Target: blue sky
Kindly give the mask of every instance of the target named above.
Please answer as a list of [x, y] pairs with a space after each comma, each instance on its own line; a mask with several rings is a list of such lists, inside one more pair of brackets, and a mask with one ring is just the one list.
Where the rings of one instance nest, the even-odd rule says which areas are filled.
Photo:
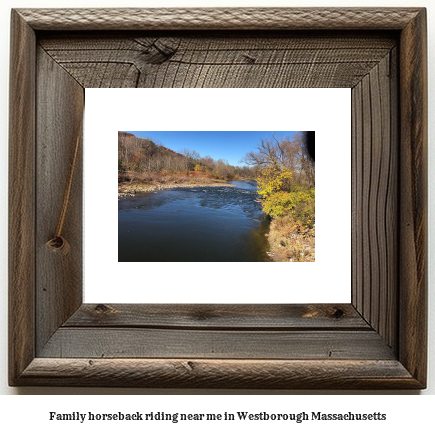
[[[254, 149], [261, 139], [271, 138], [272, 132], [268, 131], [125, 131], [135, 135], [141, 138], [149, 138], [161, 145], [177, 152], [181, 151], [185, 148], [197, 151], [201, 157], [210, 156], [215, 160], [222, 159], [227, 160], [232, 166], [245, 165], [239, 161], [245, 154]], [[274, 131], [277, 137], [288, 136], [291, 138], [294, 132], [290, 131]]]

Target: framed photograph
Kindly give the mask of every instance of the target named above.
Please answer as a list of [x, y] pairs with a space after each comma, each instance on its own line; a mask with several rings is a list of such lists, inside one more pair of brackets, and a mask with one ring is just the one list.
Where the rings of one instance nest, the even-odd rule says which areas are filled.
[[[218, 9], [16, 9], [11, 16], [9, 262], [9, 381], [11, 386], [70, 386], [293, 389], [419, 389], [427, 387], [427, 81], [426, 10], [422, 8], [342, 8]], [[350, 91], [349, 116], [336, 112], [318, 97], [309, 98], [309, 108], [329, 116], [337, 113], [338, 123], [324, 140], [316, 140], [317, 168], [330, 166], [336, 181], [327, 186], [331, 190], [330, 211], [346, 203], [323, 232], [350, 232], [350, 250], [344, 254], [331, 254], [335, 272], [327, 275], [319, 249], [322, 232], [317, 226], [315, 262], [304, 264], [295, 290], [305, 291], [304, 275], [318, 274], [317, 290], [327, 292], [336, 285], [347, 285], [350, 302], [294, 302], [286, 297], [294, 264], [276, 263], [266, 269], [257, 263], [260, 298], [198, 299], [187, 295], [189, 272], [178, 279], [183, 287], [177, 296], [165, 295], [165, 278], [142, 285], [145, 290], [141, 302], [89, 300], [82, 292], [97, 288], [99, 294], [126, 293], [132, 282], [117, 267], [132, 260], [106, 260], [107, 245], [115, 245], [112, 233], [86, 223], [93, 200], [113, 182], [102, 176], [100, 185], [95, 180], [107, 165], [103, 157], [90, 160], [87, 151], [93, 147], [108, 155], [117, 135], [103, 141], [103, 131], [119, 127], [110, 120], [120, 118], [129, 101], [109, 106], [95, 141], [88, 138], [96, 116], [89, 116], [92, 101], [109, 101], [121, 87], [131, 92], [148, 92], [140, 99], [146, 113], [156, 112], [148, 126], [120, 125], [118, 131], [127, 135], [145, 129], [153, 145], [151, 131], [177, 131], [174, 113], [187, 112], [196, 131], [213, 131], [205, 116], [213, 102], [220, 108], [219, 95], [227, 95], [224, 113], [243, 100], [258, 97], [257, 126], [245, 124], [245, 132], [273, 128], [282, 133], [315, 129], [301, 124], [266, 123], [268, 104], [259, 99], [261, 90], [268, 91], [269, 104], [282, 113], [291, 105], [291, 89]], [[226, 280], [219, 261], [210, 265], [230, 292], [249, 294], [251, 286]], [[130, 182], [136, 174], [126, 159], [118, 158], [118, 176]], [[189, 183], [207, 164], [186, 151], [195, 164], [184, 169]], [[194, 94], [209, 100], [188, 111], [183, 103]], [[339, 147], [338, 132], [349, 128], [348, 146]], [[332, 165], [343, 152], [349, 152], [348, 164]], [[196, 280], [205, 290], [210, 282], [196, 274]], [[163, 275], [174, 271], [169, 258]], [[100, 205], [100, 221], [109, 219]], [[278, 284], [281, 299], [272, 295]], [[270, 139], [282, 145], [276, 133]], [[318, 192], [316, 203], [327, 196]], [[169, 174], [159, 169], [160, 180]], [[210, 283], [211, 294], [220, 290]], [[310, 219], [302, 227], [309, 232]], [[118, 203], [115, 197], [108, 209]], [[111, 272], [116, 278], [104, 279]]]
[[[84, 237], [84, 303], [181, 303], [230, 304], [351, 303], [351, 94], [350, 89], [231, 88], [85, 89], [86, 100], [84, 146], [84, 234], [93, 233], [92, 237]], [[316, 163], [306, 151], [310, 136], [314, 138]], [[333, 136], [336, 157], [331, 160], [327, 145]], [[334, 286], [325, 291], [321, 283], [326, 280], [334, 280]], [[337, 224], [336, 217], [340, 216], [339, 230], [327, 230]], [[259, 178], [263, 195], [258, 195]], [[329, 211], [334, 200], [334, 213]]]

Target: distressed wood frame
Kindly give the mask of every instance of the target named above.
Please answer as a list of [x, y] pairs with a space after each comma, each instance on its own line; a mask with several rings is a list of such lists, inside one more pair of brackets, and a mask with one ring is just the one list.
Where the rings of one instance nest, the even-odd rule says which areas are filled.
[[[427, 127], [426, 10], [421, 8], [368, 9], [332, 8], [286, 9], [24, 9], [12, 11], [10, 90], [9, 355], [9, 382], [14, 386], [205, 387], [209, 388], [336, 389], [416, 389], [426, 387], [427, 351]], [[165, 61], [178, 54], [168, 38], [187, 40], [206, 37], [228, 39], [230, 46], [242, 33], [252, 51], [236, 53], [227, 70], [238, 64], [243, 76], [247, 64], [263, 64], [258, 49], [263, 39], [271, 45], [303, 37], [315, 41], [307, 60], [287, 48], [277, 61], [290, 68], [299, 63], [310, 70], [280, 75], [277, 87], [300, 83], [299, 87], [352, 87], [352, 304], [344, 305], [82, 305], [82, 199], [81, 164], [72, 187], [64, 234], [71, 247], [67, 255], [47, 250], [44, 243], [53, 235], [76, 140], [80, 136], [84, 104], [84, 87], [96, 87], [96, 81], [116, 88], [128, 74], [136, 74], [136, 86], [149, 87], [147, 80]], [[140, 55], [134, 50], [127, 51], [119, 73], [98, 69], [101, 64], [109, 68], [110, 54], [101, 60], [101, 45], [93, 53], [91, 45], [108, 37], [126, 42], [133, 35], [153, 36]], [[211, 73], [212, 86], [268, 87], [265, 73], [241, 84], [230, 73], [224, 80]], [[155, 87], [192, 86], [192, 74], [186, 71], [182, 82], [160, 83]], [[381, 53], [380, 58], [357, 59], [362, 40], [365, 52]], [[80, 49], [89, 51], [85, 63], [70, 58], [69, 46], [78, 57]], [[333, 73], [320, 68], [333, 64]], [[345, 40], [351, 50], [340, 51]], [[318, 55], [324, 55], [323, 61], [312, 60]]]

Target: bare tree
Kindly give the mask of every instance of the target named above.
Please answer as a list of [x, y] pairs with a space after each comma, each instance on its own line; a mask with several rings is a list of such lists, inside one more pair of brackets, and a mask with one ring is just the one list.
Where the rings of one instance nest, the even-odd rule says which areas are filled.
[[273, 131], [270, 138], [262, 139], [260, 143], [256, 146], [255, 150], [248, 152], [241, 161], [249, 166], [268, 167], [272, 167], [278, 170], [288, 169], [293, 173], [292, 183], [309, 187], [314, 186], [315, 173], [314, 164], [308, 153], [305, 134], [301, 133], [296, 133], [291, 140], [289, 137], [278, 137]]

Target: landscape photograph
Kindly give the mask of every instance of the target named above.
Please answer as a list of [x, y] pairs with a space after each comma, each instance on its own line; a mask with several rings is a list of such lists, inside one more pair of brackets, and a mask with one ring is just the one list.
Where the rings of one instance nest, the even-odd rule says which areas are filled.
[[315, 262], [315, 131], [118, 131], [118, 262]]

